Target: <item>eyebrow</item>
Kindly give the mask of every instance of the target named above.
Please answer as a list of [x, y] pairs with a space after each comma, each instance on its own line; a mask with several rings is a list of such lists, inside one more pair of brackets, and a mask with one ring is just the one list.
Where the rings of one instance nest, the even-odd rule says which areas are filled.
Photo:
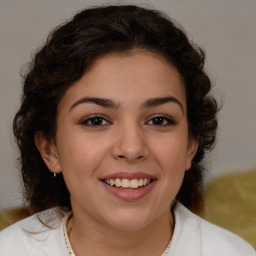
[[69, 111], [70, 111], [78, 105], [86, 103], [93, 104], [94, 104], [107, 108], [112, 108], [117, 109], [119, 105], [119, 104], [109, 99], [104, 98], [92, 97], [83, 97], [77, 101], [71, 106]]
[[142, 108], [148, 108], [157, 106], [162, 105], [166, 103], [172, 102], [178, 104], [184, 114], [184, 109], [182, 104], [177, 98], [170, 96], [168, 97], [163, 97], [151, 98], [147, 100], [142, 104]]
[[[77, 106], [81, 104], [89, 103], [90, 104], [94, 104], [98, 105], [102, 107], [109, 108], [118, 109], [119, 105], [119, 103], [117, 103], [109, 99], [104, 98], [92, 97], [83, 97], [77, 101], [71, 106], [69, 111], [70, 111]], [[183, 112], [184, 112], [183, 106], [181, 102], [177, 99], [174, 97], [171, 96], [167, 97], [163, 97], [151, 98], [145, 101], [141, 106], [142, 109], [147, 108], [149, 108], [162, 105], [166, 103], [172, 102], [178, 104]]]

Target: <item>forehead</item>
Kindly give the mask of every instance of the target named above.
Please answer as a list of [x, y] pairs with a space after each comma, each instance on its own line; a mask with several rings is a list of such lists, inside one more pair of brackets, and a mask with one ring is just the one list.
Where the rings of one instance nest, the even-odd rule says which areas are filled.
[[178, 98], [183, 104], [185, 107], [185, 91], [181, 76], [175, 67], [168, 61], [160, 55], [146, 50], [136, 49], [126, 53], [112, 53], [97, 59], [90, 69], [84, 74], [82, 78], [69, 88], [61, 101], [66, 103], [74, 101], [85, 96], [110, 98], [124, 103], [130, 100], [134, 103], [146, 100], [153, 97], [158, 97], [173, 96]]

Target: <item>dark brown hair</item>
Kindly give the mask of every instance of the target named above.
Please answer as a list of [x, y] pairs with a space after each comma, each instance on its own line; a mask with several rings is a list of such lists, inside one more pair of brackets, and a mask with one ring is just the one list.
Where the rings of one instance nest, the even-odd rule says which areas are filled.
[[55, 179], [48, 169], [35, 146], [34, 139], [35, 134], [40, 133], [50, 140], [54, 140], [56, 132], [57, 106], [67, 88], [79, 80], [98, 58], [112, 52], [126, 53], [135, 48], [144, 49], [158, 53], [172, 63], [181, 75], [185, 85], [187, 106], [188, 111], [187, 115], [190, 135], [197, 139], [199, 143], [198, 151], [193, 160], [191, 170], [186, 172], [184, 180], [176, 199], [191, 209], [197, 210], [202, 202], [202, 177], [204, 169], [202, 162], [206, 152], [212, 148], [215, 139], [217, 124], [216, 118], [217, 104], [213, 97], [209, 95], [211, 84], [210, 80], [204, 71], [204, 52], [197, 46], [190, 42], [182, 28], [162, 13], [157, 11], [130, 5], [128, 6], [110, 6], [98, 7], [84, 10], [74, 16], [72, 20], [56, 28], [49, 36], [45, 44], [36, 54], [24, 79], [22, 104], [14, 119], [13, 127], [16, 140], [20, 150], [20, 158], [25, 198], [31, 208], [35, 212], [55, 206], [63, 206], [71, 208], [69, 193], [61, 173]]

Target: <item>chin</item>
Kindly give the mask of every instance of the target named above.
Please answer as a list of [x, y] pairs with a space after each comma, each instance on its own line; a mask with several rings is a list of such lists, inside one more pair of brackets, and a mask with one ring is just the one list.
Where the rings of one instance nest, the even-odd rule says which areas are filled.
[[151, 224], [154, 220], [153, 216], [149, 216], [149, 214], [148, 213], [144, 213], [144, 214], [135, 209], [136, 210], [132, 211], [127, 210], [126, 212], [122, 212], [113, 214], [112, 212], [111, 217], [110, 219], [109, 217], [108, 222], [105, 218], [105, 221], [109, 223], [107, 224], [115, 229], [126, 231], [135, 231], [140, 230], [146, 227]]
[[138, 223], [138, 222], [131, 221], [129, 222], [119, 222], [111, 223], [111, 225], [114, 229], [124, 231], [136, 231], [140, 230], [144, 228], [149, 224], [147, 223], [143, 221], [142, 221]]

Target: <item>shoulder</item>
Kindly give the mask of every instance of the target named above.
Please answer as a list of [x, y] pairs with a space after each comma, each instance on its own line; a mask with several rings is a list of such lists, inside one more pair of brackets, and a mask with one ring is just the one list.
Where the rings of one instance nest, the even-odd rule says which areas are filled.
[[[59, 208], [54, 208], [36, 214], [18, 222], [8, 227], [0, 232], [0, 255], [22, 256], [35, 255], [59, 255], [56, 252], [59, 246], [63, 247], [62, 234], [62, 222], [63, 216]], [[54, 243], [50, 242], [54, 240]], [[51, 254], [48, 252], [51, 251]]]
[[[191, 254], [183, 254], [186, 255], [221, 256], [256, 256], [255, 250], [246, 242], [244, 240], [228, 231], [221, 228], [206, 221], [189, 211], [189, 210], [179, 203], [176, 206], [174, 213], [175, 215], [175, 228], [173, 237], [173, 241], [177, 250], [182, 247], [180, 250], [185, 253], [185, 250], [190, 251]], [[191, 253], [193, 251], [198, 254]]]

